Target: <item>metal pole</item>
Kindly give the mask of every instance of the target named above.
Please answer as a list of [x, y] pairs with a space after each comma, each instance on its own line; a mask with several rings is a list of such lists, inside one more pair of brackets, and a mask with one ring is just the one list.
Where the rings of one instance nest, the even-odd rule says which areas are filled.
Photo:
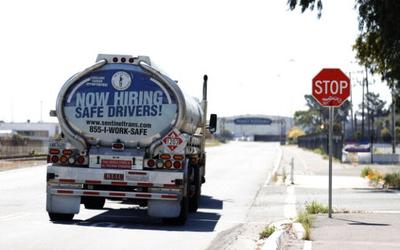
[[294, 158], [292, 158], [291, 161], [291, 184], [294, 184]]
[[395, 122], [395, 114], [396, 110], [395, 105], [396, 107], [395, 98], [395, 93], [394, 86], [392, 86], [392, 153], [395, 154], [396, 154], [396, 139]]
[[332, 161], [333, 145], [332, 141], [333, 133], [333, 123], [334, 111], [334, 107], [330, 106], [329, 109], [329, 209], [328, 214], [329, 212], [329, 218], [332, 218]]

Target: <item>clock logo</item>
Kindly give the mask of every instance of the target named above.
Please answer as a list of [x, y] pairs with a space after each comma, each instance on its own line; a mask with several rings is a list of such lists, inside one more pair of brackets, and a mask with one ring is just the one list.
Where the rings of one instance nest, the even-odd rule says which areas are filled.
[[123, 71], [117, 71], [117, 72], [113, 74], [111, 81], [112, 84], [115, 89], [120, 90], [126, 90], [130, 86], [132, 82], [132, 78], [131, 77], [127, 72]]

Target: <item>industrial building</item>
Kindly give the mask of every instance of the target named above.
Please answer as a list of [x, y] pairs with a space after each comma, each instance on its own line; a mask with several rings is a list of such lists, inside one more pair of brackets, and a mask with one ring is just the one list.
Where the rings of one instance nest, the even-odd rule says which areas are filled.
[[49, 138], [59, 134], [60, 130], [58, 123], [50, 123], [42, 122], [35, 123], [29, 122], [0, 122], [0, 131], [4, 131], [4, 135], [7, 130], [11, 134], [17, 134], [23, 137], [35, 140], [48, 140]]
[[260, 141], [285, 141], [289, 130], [294, 126], [293, 118], [289, 117], [278, 116], [258, 115], [241, 115], [239, 116], [223, 117], [219, 118], [218, 123], [218, 128], [217, 133], [224, 135], [230, 135], [235, 139], [239, 140]]

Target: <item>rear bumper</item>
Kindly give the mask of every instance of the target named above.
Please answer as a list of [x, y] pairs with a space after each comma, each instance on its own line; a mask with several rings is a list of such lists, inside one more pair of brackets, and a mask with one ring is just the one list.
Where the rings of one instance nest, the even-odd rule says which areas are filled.
[[180, 200], [182, 196], [186, 194], [184, 182], [185, 178], [185, 171], [181, 172], [173, 171], [155, 171], [133, 170], [103, 169], [52, 166], [47, 166], [47, 193], [52, 195], [73, 196], [87, 196], [129, 199], [162, 200]]

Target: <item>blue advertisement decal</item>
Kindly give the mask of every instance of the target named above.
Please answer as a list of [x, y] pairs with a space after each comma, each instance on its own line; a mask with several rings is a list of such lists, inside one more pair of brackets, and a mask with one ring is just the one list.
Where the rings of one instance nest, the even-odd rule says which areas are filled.
[[108, 64], [98, 70], [85, 76], [77, 82], [76, 86], [70, 89], [64, 100], [64, 112], [70, 122], [84, 132], [91, 134], [105, 134], [114, 133], [115, 130], [128, 137], [133, 135], [143, 137], [157, 133], [169, 126], [171, 122], [175, 117], [177, 112], [177, 104], [176, 97], [162, 84], [145, 72], [138, 65]]

